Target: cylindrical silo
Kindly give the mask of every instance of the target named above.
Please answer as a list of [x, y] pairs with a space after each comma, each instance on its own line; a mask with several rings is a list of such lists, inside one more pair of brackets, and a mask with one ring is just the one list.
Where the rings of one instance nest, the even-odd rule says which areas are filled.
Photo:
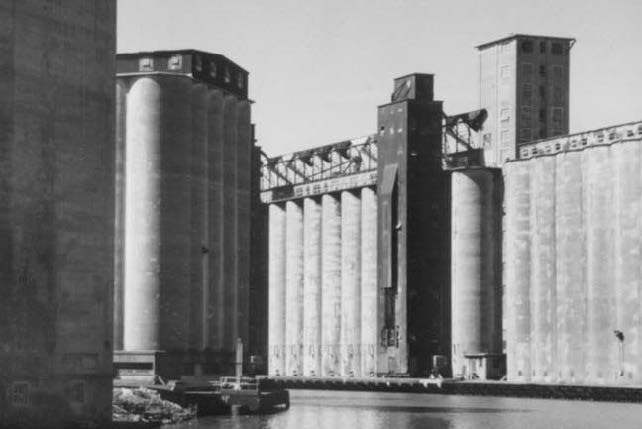
[[613, 294], [613, 249], [614, 239], [613, 220], [615, 216], [613, 209], [613, 185], [614, 179], [610, 161], [610, 146], [600, 146], [583, 152], [585, 195], [584, 204], [586, 217], [587, 275], [587, 344], [586, 365], [587, 381], [594, 383], [602, 383], [610, 381], [610, 376], [617, 366], [614, 351], [615, 341], [614, 332], [614, 308], [612, 304]]
[[377, 280], [377, 197], [374, 189], [369, 187], [361, 188], [361, 321], [361, 376], [367, 376], [376, 375], [376, 362], [378, 343], [377, 311], [378, 307]]
[[222, 158], [223, 166], [223, 207], [222, 211], [223, 221], [223, 252], [222, 256], [223, 262], [223, 302], [222, 311], [217, 315], [220, 326], [223, 327], [223, 350], [227, 352], [234, 352], [238, 335], [237, 306], [238, 298], [238, 273], [237, 269], [238, 245], [238, 198], [236, 186], [237, 176], [237, 155], [238, 129], [237, 125], [238, 113], [238, 100], [232, 96], [226, 96], [224, 104], [223, 137], [224, 137]]
[[286, 268], [286, 242], [286, 219], [284, 206], [274, 203], [269, 205], [269, 238], [268, 295], [268, 375], [285, 375], [285, 330], [286, 278], [285, 274]]
[[614, 249], [614, 299], [616, 319], [613, 323], [613, 330], [619, 330], [623, 333], [622, 341], [614, 335], [607, 347], [616, 355], [614, 381], [623, 384], [639, 384], [641, 378], [639, 368], [640, 296], [639, 290], [641, 245], [640, 223], [642, 186], [640, 178], [640, 141], [618, 143], [611, 148], [613, 170], [615, 175], [614, 191], [615, 238]]
[[533, 381], [543, 381], [550, 382], [556, 380], [556, 326], [556, 295], [555, 278], [556, 274], [555, 221], [555, 184], [556, 174], [554, 157], [541, 157], [530, 161], [531, 167], [531, 312], [532, 335], [531, 348]]
[[504, 167], [505, 201], [505, 244], [504, 265], [506, 274], [505, 285], [506, 290], [505, 295], [507, 318], [506, 334], [507, 354], [507, 376], [509, 381], [530, 381], [531, 375], [530, 337], [531, 333], [530, 298], [531, 259], [530, 252], [531, 246], [530, 195], [531, 191], [530, 168], [530, 161], [506, 163]]
[[167, 76], [158, 78], [162, 85], [161, 155], [160, 204], [160, 254], [161, 304], [160, 324], [161, 328], [161, 347], [165, 350], [187, 350], [189, 335], [190, 245], [190, 188], [191, 130], [192, 126], [191, 113], [191, 98], [192, 80], [181, 76]]
[[249, 338], [249, 308], [250, 298], [249, 294], [250, 272], [250, 226], [251, 196], [252, 150], [253, 144], [251, 130], [251, 106], [249, 100], [240, 100], [237, 107], [237, 138], [236, 155], [237, 171], [236, 180], [237, 202], [237, 253], [236, 266], [238, 285], [236, 300], [236, 306], [237, 335], [246, 345]]
[[303, 283], [303, 374], [307, 376], [319, 376], [321, 372], [321, 209], [320, 202], [313, 198], [305, 198], [303, 204], [303, 256], [304, 260]]
[[207, 319], [206, 336], [209, 347], [217, 352], [223, 349], [223, 333], [224, 327], [220, 322], [220, 316], [224, 311], [223, 295], [224, 291], [223, 260], [223, 166], [222, 158], [223, 154], [223, 125], [224, 115], [223, 106], [224, 100], [222, 91], [211, 89], [208, 92], [208, 191], [208, 214], [209, 242], [207, 247], [208, 253], [209, 286], [206, 290], [206, 297], [204, 297], [204, 315]]
[[341, 374], [345, 376], [361, 376], [360, 352], [361, 332], [361, 209], [360, 196], [355, 195], [352, 191], [341, 191], [341, 346]]
[[581, 152], [571, 151], [558, 154], [555, 158], [557, 175], [555, 192], [556, 198], [556, 256], [557, 346], [557, 376], [559, 382], [577, 383], [584, 378], [584, 348], [586, 307], [585, 258], [584, 218], [583, 214], [582, 191], [583, 186]]
[[116, 90], [116, 134], [115, 157], [115, 216], [114, 223], [115, 227], [114, 242], [114, 305], [113, 346], [114, 350], [123, 350], [124, 288], [124, 267], [125, 215], [125, 175], [126, 125], [127, 118], [126, 114], [127, 98], [127, 81], [118, 78]]
[[467, 367], [466, 354], [501, 353], [501, 327], [496, 323], [501, 307], [501, 299], [498, 295], [501, 283], [498, 260], [500, 240], [497, 172], [489, 169], [472, 169], [460, 171], [453, 171], [452, 176], [452, 319], [452, 365], [454, 375], [470, 376], [475, 370]]
[[124, 350], [156, 350], [160, 348], [159, 330], [160, 326], [160, 240], [161, 214], [159, 208], [161, 185], [161, 139], [162, 115], [161, 104], [162, 94], [161, 85], [155, 77], [141, 77], [132, 84], [127, 98], [126, 145], [126, 156], [125, 229], [126, 239], [125, 252], [124, 315], [124, 331], [123, 344]]
[[341, 307], [341, 213], [340, 200], [334, 195], [325, 193], [322, 197], [322, 231], [321, 235], [322, 271], [322, 376], [338, 375], [340, 371]]
[[303, 208], [299, 201], [291, 200], [286, 202], [286, 245], [285, 304], [285, 315], [286, 375], [302, 375], [303, 323]]
[[191, 230], [190, 257], [190, 349], [202, 351], [207, 345], [204, 333], [205, 321], [203, 303], [206, 296], [205, 291], [209, 283], [208, 274], [208, 256], [204, 249], [208, 246], [209, 236], [207, 216], [208, 210], [207, 188], [208, 184], [208, 168], [207, 161], [208, 141], [207, 137], [208, 125], [208, 102], [207, 85], [199, 83], [195, 83], [192, 88], [192, 98], [191, 102], [192, 120], [191, 169], [190, 185], [191, 199], [190, 226]]

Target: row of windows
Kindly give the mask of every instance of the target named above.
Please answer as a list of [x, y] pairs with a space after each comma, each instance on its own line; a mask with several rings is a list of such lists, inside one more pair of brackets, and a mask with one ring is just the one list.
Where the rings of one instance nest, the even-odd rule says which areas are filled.
[[[533, 80], [534, 71], [535, 67], [533, 63], [525, 62], [521, 64], [521, 75], [523, 80]], [[551, 72], [554, 80], [562, 80], [564, 77], [564, 67], [561, 65], [554, 64], [556, 65], [551, 65]], [[548, 69], [545, 64], [540, 64], [538, 67], [538, 75], [542, 78], [547, 78]], [[503, 67], [509, 67], [507, 66], [502, 66], [502, 73], [510, 73], [510, 68], [505, 72], [503, 71]], [[504, 77], [504, 74], [501, 76]]]
[[[522, 86], [522, 104], [530, 107], [533, 103], [533, 85], [530, 83], [523, 83]], [[566, 99], [566, 92], [564, 88], [558, 86], [554, 86], [552, 91], [553, 97], [553, 105], [560, 106], [564, 106]], [[547, 97], [547, 91], [545, 86], [538, 86], [538, 92], [539, 98], [545, 101]]]
[[[154, 59], [149, 57], [139, 59], [139, 71], [145, 72], [148, 71], [154, 71]], [[182, 69], [182, 55], [178, 54], [172, 56], [168, 61], [168, 69], [177, 71]], [[207, 67], [210, 77], [217, 78], [219, 74], [218, 66], [215, 61], [210, 60]], [[199, 72], [203, 72], [203, 67], [202, 58], [198, 55], [194, 55], [194, 68]], [[242, 89], [245, 85], [244, 74], [240, 72], [236, 76], [236, 83], [238, 88]], [[223, 78], [225, 83], [230, 83], [232, 79], [228, 67], [225, 67], [223, 71]]]
[[526, 54], [530, 54], [534, 53], [537, 45], [540, 54], [545, 54], [550, 48], [550, 52], [555, 55], [561, 55], [564, 53], [564, 49], [562, 43], [558, 42], [552, 42], [549, 49], [548, 45], [548, 41], [540, 41], [536, 43], [532, 40], [525, 40], [521, 42], [521, 52]]

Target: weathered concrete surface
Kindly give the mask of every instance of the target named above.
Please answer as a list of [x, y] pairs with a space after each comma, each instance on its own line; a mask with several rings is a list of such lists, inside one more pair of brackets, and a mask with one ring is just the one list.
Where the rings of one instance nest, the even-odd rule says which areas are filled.
[[360, 328], [361, 332], [361, 376], [368, 376], [376, 373], [376, 362], [379, 346], [378, 311], [377, 270], [377, 239], [376, 235], [377, 219], [377, 197], [374, 188], [367, 187], [361, 189], [361, 304], [360, 308], [361, 316]]
[[312, 198], [305, 198], [303, 202], [303, 256], [304, 260], [303, 283], [303, 375], [312, 376], [321, 374], [321, 206], [319, 200]]
[[303, 246], [303, 208], [300, 201], [286, 201], [285, 263], [285, 319], [286, 375], [301, 375], [303, 371], [302, 363], [303, 341], [303, 265], [304, 261]]
[[[59, 2], [41, 0], [15, 1], [0, 2], [0, 296], [0, 344], [0, 409], [7, 412], [12, 396], [11, 382], [27, 382], [31, 391], [41, 389], [60, 397], [67, 402], [76, 418], [107, 420], [111, 417], [112, 334], [114, 269], [115, 85], [115, 2], [74, 0]], [[73, 401], [72, 390], [84, 389], [85, 402]]]
[[113, 328], [114, 336], [113, 350], [122, 350], [123, 346], [124, 274], [125, 202], [125, 174], [126, 126], [126, 110], [128, 86], [125, 82], [118, 80], [116, 90], [116, 133], [115, 164], [115, 207], [114, 260], [114, 324]]
[[345, 376], [361, 376], [361, 371], [361, 246], [361, 205], [360, 196], [355, 195], [352, 191], [341, 191], [341, 198], [341, 374]]
[[285, 322], [286, 316], [285, 311], [286, 289], [286, 263], [285, 259], [286, 245], [286, 227], [285, 208], [278, 204], [270, 204], [269, 209], [269, 273], [268, 284], [269, 290], [268, 295], [269, 299], [268, 342], [269, 353], [268, 358], [268, 375], [285, 375]]
[[322, 199], [322, 230], [321, 234], [322, 270], [322, 368], [322, 376], [336, 375], [340, 373], [341, 352], [340, 347], [341, 335], [341, 206], [339, 198], [330, 194], [323, 194]]
[[468, 368], [465, 355], [483, 353], [501, 353], [501, 269], [499, 262], [500, 233], [499, 228], [499, 185], [497, 171], [488, 169], [470, 169], [452, 172], [452, 315], [452, 367], [453, 375], [470, 376], [475, 369]]
[[[642, 241], [640, 222], [641, 214], [640, 139], [626, 141], [507, 164], [505, 168], [506, 194], [506, 279], [508, 315], [507, 335], [509, 380], [535, 380], [552, 383], [561, 382], [603, 384], [633, 384], [641, 382], [639, 313], [640, 303], [640, 281], [639, 254]], [[623, 342], [617, 338], [613, 331], [623, 332]]]

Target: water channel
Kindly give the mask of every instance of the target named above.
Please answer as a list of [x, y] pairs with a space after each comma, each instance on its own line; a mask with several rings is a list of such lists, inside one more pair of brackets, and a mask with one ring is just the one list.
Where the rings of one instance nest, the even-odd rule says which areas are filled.
[[180, 425], [164, 426], [164, 429], [318, 429], [417, 429], [421, 428], [454, 429], [491, 428], [498, 429], [609, 428], [642, 428], [642, 404], [534, 399], [399, 393], [329, 391], [291, 390], [291, 406], [289, 410], [268, 415], [239, 415], [208, 417]]

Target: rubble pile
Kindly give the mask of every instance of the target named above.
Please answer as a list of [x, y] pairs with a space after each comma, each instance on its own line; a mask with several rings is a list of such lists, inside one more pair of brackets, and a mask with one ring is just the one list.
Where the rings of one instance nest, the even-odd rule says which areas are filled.
[[196, 411], [192, 409], [186, 409], [172, 402], [161, 399], [159, 394], [153, 390], [141, 387], [136, 389], [128, 388], [115, 388], [113, 392], [113, 406], [112, 413], [114, 422], [160, 422], [164, 424], [177, 423], [191, 419], [196, 417]]

